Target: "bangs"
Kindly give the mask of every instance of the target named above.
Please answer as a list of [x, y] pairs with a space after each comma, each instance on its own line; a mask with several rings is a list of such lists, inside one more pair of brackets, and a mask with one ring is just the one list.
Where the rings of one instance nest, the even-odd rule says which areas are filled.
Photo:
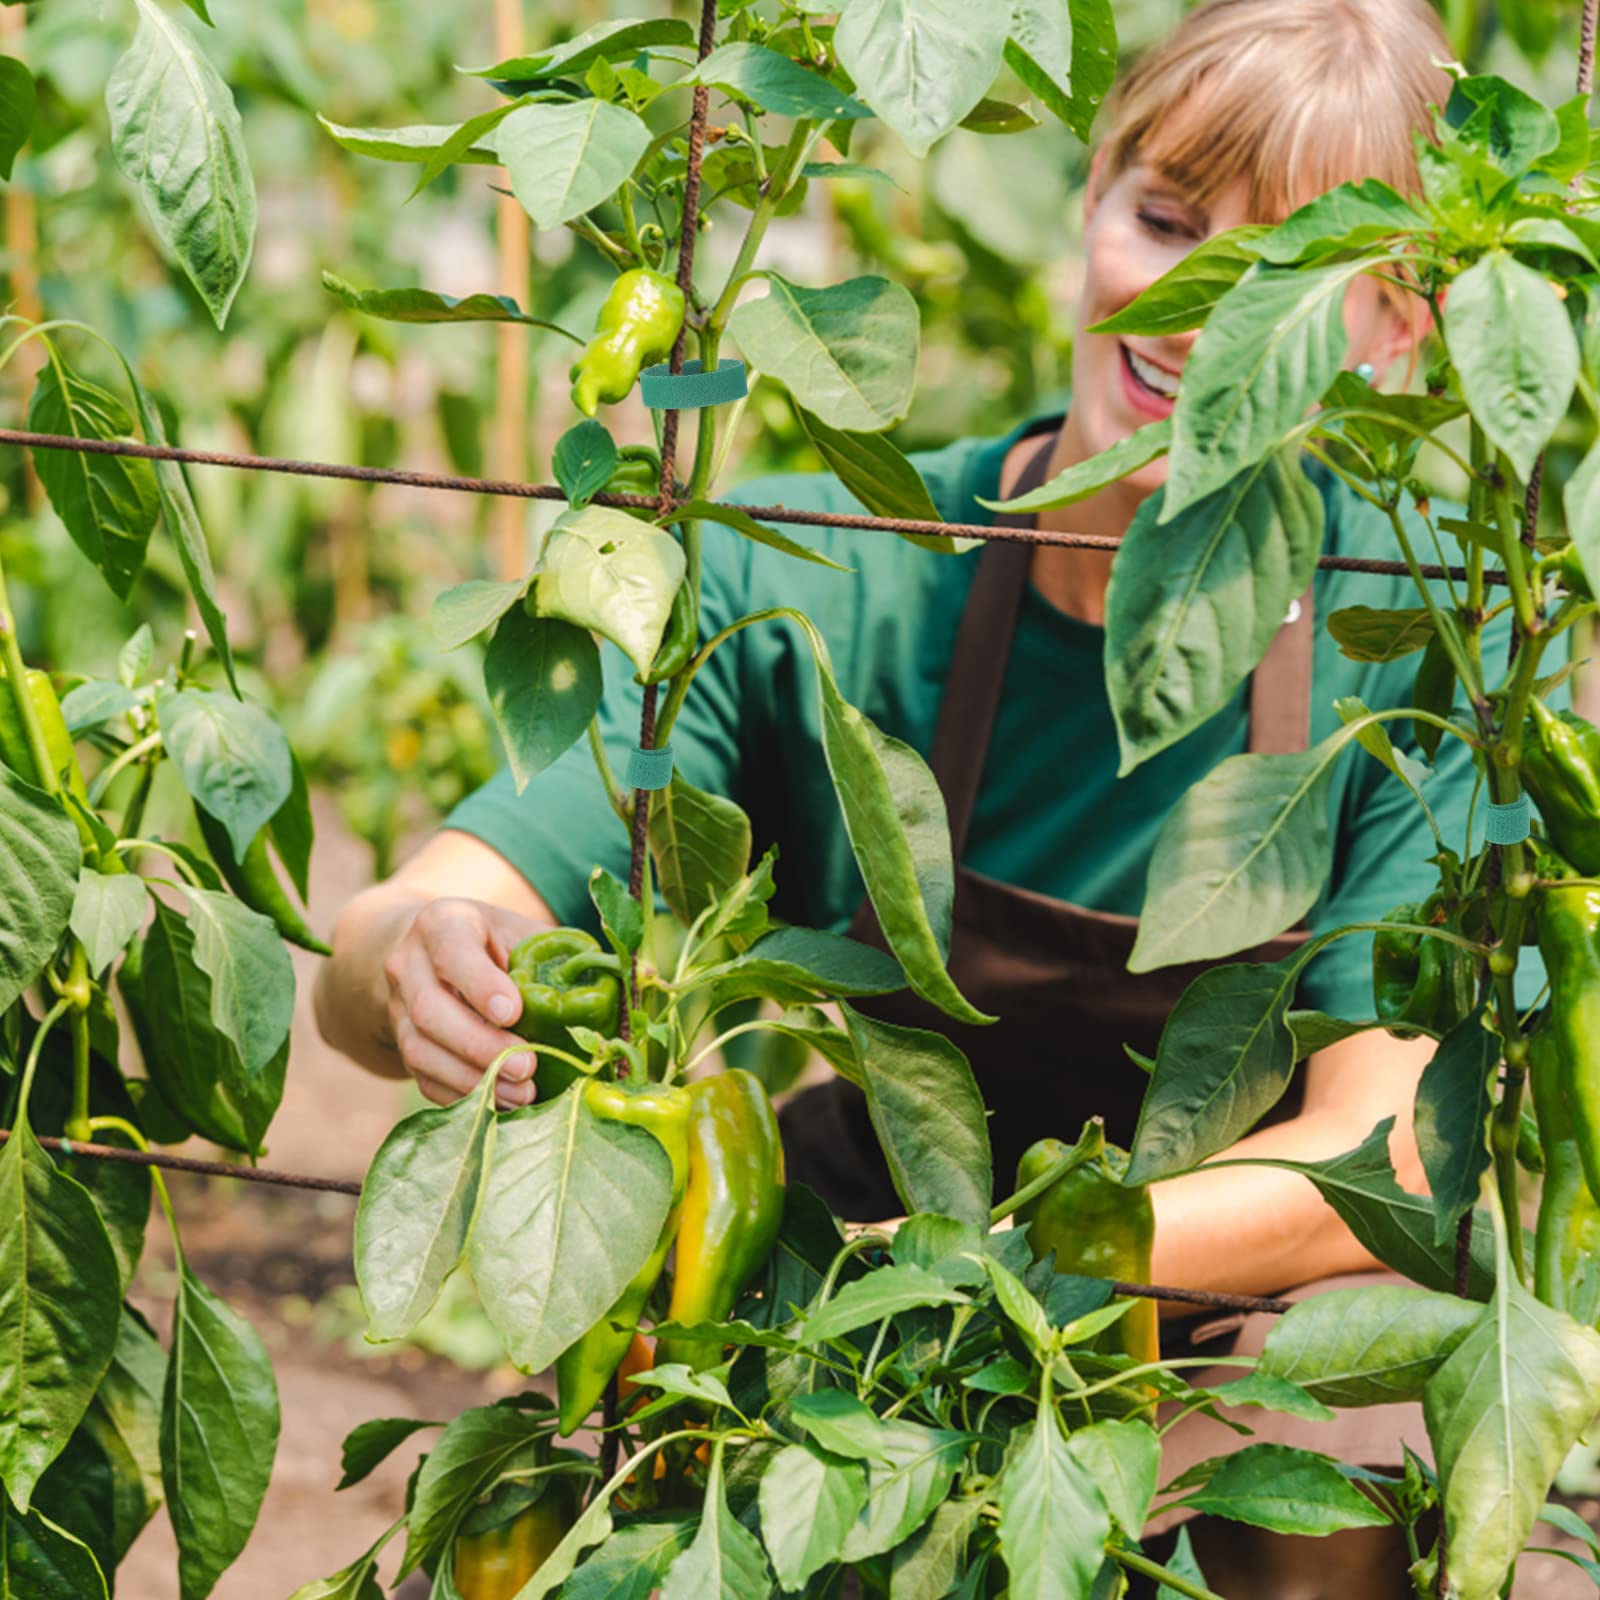
[[1432, 11], [1397, 0], [1217, 0], [1192, 14], [1168, 43], [1134, 70], [1118, 95], [1102, 156], [1108, 180], [1137, 160], [1149, 164], [1205, 206], [1238, 181], [1246, 183], [1251, 220], [1274, 224], [1315, 196], [1344, 182], [1376, 177], [1405, 194], [1418, 185], [1414, 138], [1431, 130], [1429, 106], [1446, 102], [1450, 79], [1434, 61], [1449, 52]]

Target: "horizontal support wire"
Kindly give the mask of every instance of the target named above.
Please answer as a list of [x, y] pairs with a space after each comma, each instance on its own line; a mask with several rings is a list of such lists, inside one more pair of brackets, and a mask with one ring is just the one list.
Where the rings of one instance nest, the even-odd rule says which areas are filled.
[[[567, 496], [559, 486], [526, 484], [520, 482], [149, 445], [129, 440], [99, 440], [0, 428], [0, 443], [22, 447], [176, 462], [182, 464], [344, 480], [429, 490], [565, 502]], [[1063, 531], [825, 512], [741, 503], [730, 508], [761, 522], [959, 538], [1114, 551], [1120, 543], [1119, 537]], [[1403, 561], [1322, 555], [1318, 568], [1375, 576], [1408, 577], [1411, 571]], [[662, 503], [656, 496], [598, 493], [592, 499], [602, 505], [659, 514]], [[1467, 581], [1465, 568], [1422, 565], [1417, 570], [1424, 578]], [[1486, 583], [1505, 584], [1504, 572], [1492, 569], [1483, 574]], [[669, 505], [679, 508], [689, 502], [675, 498]]]
[[[319, 1177], [199, 1159], [154, 1151], [145, 1151], [36, 1135], [39, 1144], [49, 1151], [73, 1158], [80, 1157], [312, 1191], [359, 1196], [363, 1185], [358, 1181]], [[1211, 1308], [1251, 1312], [1284, 1313], [1291, 1307], [1289, 1301], [1115, 1281], [1112, 1286], [1116, 1293], [1134, 1297], [1183, 1302]], [[0, 1145], [11, 1138], [10, 1129], [0, 1129]]]

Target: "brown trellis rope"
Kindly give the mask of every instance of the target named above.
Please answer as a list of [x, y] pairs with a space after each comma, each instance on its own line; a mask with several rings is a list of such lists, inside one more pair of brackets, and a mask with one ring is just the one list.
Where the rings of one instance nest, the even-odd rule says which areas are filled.
[[[0, 443], [22, 447], [175, 462], [181, 464], [355, 481], [419, 489], [566, 502], [561, 487], [471, 477], [149, 445], [129, 440], [95, 440], [0, 427]], [[874, 532], [899, 533], [1114, 551], [1121, 541], [1115, 536], [967, 523], [824, 512], [739, 502], [729, 507], [758, 521]], [[1324, 555], [1318, 559], [1319, 568], [1373, 576], [1409, 577], [1410, 569], [1399, 560]], [[653, 496], [601, 493], [593, 497], [595, 504], [657, 512], [661, 502]], [[1466, 580], [1464, 567], [1423, 565], [1417, 569], [1424, 578]], [[1505, 584], [1504, 573], [1494, 569], [1483, 574], [1487, 583]], [[670, 507], [688, 503], [674, 496]]]

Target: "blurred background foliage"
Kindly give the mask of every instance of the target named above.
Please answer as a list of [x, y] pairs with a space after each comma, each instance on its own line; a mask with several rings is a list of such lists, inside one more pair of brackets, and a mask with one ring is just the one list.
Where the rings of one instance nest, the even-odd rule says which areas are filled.
[[[548, 480], [550, 447], [572, 419], [560, 341], [521, 328], [529, 375], [496, 373], [505, 346], [490, 327], [411, 328], [346, 313], [319, 284], [325, 268], [367, 288], [417, 284], [446, 293], [510, 292], [567, 327], [588, 328], [607, 277], [591, 252], [563, 234], [535, 236], [513, 284], [495, 241], [506, 220], [495, 167], [457, 167], [407, 204], [416, 170], [349, 155], [325, 133], [316, 116], [354, 127], [456, 122], [494, 103], [493, 90], [455, 70], [503, 56], [508, 12], [528, 49], [554, 42], [610, 17], [659, 11], [662, 0], [481, 0], [455, 8], [423, 0], [212, 0], [216, 30], [192, 29], [235, 91], [261, 200], [255, 261], [225, 333], [217, 333], [185, 278], [162, 261], [108, 152], [104, 84], [132, 29], [130, 0], [13, 0], [0, 10], [0, 50], [24, 58], [40, 82], [35, 132], [3, 194], [3, 272], [14, 309], [88, 322], [120, 346], [169, 409], [169, 432], [193, 447]], [[348, 823], [373, 846], [381, 873], [407, 830], [427, 825], [492, 771], [497, 760], [471, 653], [440, 654], [421, 620], [440, 588], [528, 560], [548, 510], [465, 496], [200, 469], [189, 474], [211, 540], [231, 629], [255, 691], [278, 708], [315, 781], [336, 790]], [[961, 433], [994, 433], [1066, 396], [1087, 154], [1052, 117], [1009, 134], [957, 131], [920, 165], [868, 123], [850, 152], [895, 180], [820, 183], [771, 234], [768, 263], [805, 282], [883, 271], [910, 286], [923, 314], [919, 400], [896, 437], [906, 450], [935, 446]], [[129, 605], [120, 606], [55, 523], [19, 450], [0, 447], [0, 550], [17, 579], [19, 620], [29, 658], [79, 673], [109, 672], [120, 641], [146, 620], [169, 647], [187, 623], [170, 549], [160, 540]], [[1459, 54], [1553, 100], [1570, 94], [1577, 0], [1440, 0]], [[759, 387], [743, 419], [729, 477], [819, 465], [783, 399]], [[1184, 0], [1118, 0], [1122, 49], [1132, 55], [1178, 20]], [[29, 346], [0, 375], [3, 413], [21, 425], [34, 370]], [[732, 215], [703, 244], [710, 272], [735, 245]], [[611, 419], [619, 438], [649, 437], [645, 413], [624, 406]], [[78, 353], [89, 373], [116, 384], [87, 340]], [[1577, 421], [1559, 450], [1583, 445]]]

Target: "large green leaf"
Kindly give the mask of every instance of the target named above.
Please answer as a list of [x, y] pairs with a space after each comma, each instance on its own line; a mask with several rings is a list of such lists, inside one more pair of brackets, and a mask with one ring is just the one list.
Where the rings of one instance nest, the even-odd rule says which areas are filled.
[[1567, 310], [1546, 278], [1501, 250], [1489, 252], [1454, 281], [1444, 306], [1444, 335], [1468, 408], [1493, 445], [1504, 451], [1523, 480], [1567, 411], [1579, 368], [1579, 352]]
[[1275, 265], [1287, 265], [1340, 251], [1363, 249], [1376, 242], [1426, 227], [1425, 220], [1406, 199], [1378, 178], [1344, 184], [1302, 206], [1255, 244], [1255, 252], [1262, 260]]
[[1340, 646], [1341, 653], [1353, 661], [1385, 663], [1426, 648], [1435, 636], [1432, 614], [1424, 607], [1396, 609], [1378, 609], [1360, 605], [1339, 609], [1327, 618], [1328, 631]]
[[[670, 519], [674, 524], [707, 519], [731, 529], [754, 542], [801, 560], [842, 572], [850, 572], [854, 570], [780, 533], [757, 520], [740, 507], [710, 501], [694, 500], [675, 508]], [[853, 436], [877, 441], [876, 436]]]
[[1183, 1499], [1184, 1506], [1282, 1534], [1322, 1536], [1348, 1529], [1385, 1526], [1391, 1519], [1346, 1476], [1337, 1461], [1319, 1453], [1276, 1444], [1254, 1444], [1224, 1458], [1205, 1486]]
[[168, 1509], [179, 1551], [180, 1600], [203, 1600], [242, 1550], [253, 1529], [270, 1478], [278, 1440], [280, 1416], [276, 1384], [266, 1350], [252, 1326], [220, 1300], [181, 1261], [163, 1403], [160, 1450]]
[[136, 186], [158, 240], [177, 257], [220, 329], [249, 266], [256, 222], [256, 196], [239, 115], [228, 87], [186, 30], [153, 0], [136, 0], [140, 21], [134, 41], [111, 75], [106, 91], [113, 154], [124, 176]]
[[661, 1587], [661, 1600], [759, 1600], [773, 1592], [766, 1555], [760, 1542], [729, 1511], [723, 1491], [722, 1448], [715, 1445], [700, 1522], [693, 1541], [674, 1562]]
[[[843, 1286], [826, 1303], [808, 1313], [804, 1322], [804, 1339], [812, 1343], [839, 1338], [903, 1312], [921, 1307], [967, 1303], [967, 1296], [952, 1288], [943, 1277], [913, 1263], [886, 1266]], [[856, 1454], [838, 1439], [817, 1431], [818, 1442], [843, 1454]], [[874, 1423], [872, 1436], [879, 1437]]]
[[965, 1571], [967, 1546], [983, 1505], [982, 1497], [974, 1496], [942, 1502], [922, 1529], [894, 1552], [890, 1588], [891, 1600], [946, 1600]]
[[1107, 1420], [1074, 1431], [1067, 1440], [1068, 1452], [1098, 1488], [1115, 1522], [1129, 1538], [1137, 1539], [1147, 1517], [1157, 1487], [1161, 1457], [1160, 1440], [1152, 1426], [1139, 1420]]
[[37, 1513], [19, 1514], [5, 1496], [0, 1496], [0, 1596], [5, 1600], [107, 1600], [106, 1579], [88, 1546], [73, 1534]]
[[877, 1454], [868, 1467], [868, 1500], [846, 1539], [843, 1554], [845, 1561], [858, 1561], [893, 1549], [918, 1529], [947, 1497], [953, 1476], [967, 1451], [968, 1436], [947, 1430], [927, 1428], [901, 1419], [882, 1421], [877, 1437]]
[[1233, 964], [1208, 968], [1189, 985], [1166, 1021], [1131, 1149], [1129, 1181], [1143, 1183], [1187, 1171], [1240, 1139], [1280, 1100], [1291, 1079], [1298, 1051], [1286, 1014], [1304, 962], [1296, 954], [1272, 964]]
[[751, 856], [751, 821], [734, 802], [692, 786], [675, 771], [670, 786], [653, 795], [649, 818], [649, 843], [654, 858], [658, 886], [670, 909], [685, 927], [744, 876]]
[[1578, 466], [1568, 478], [1563, 488], [1563, 506], [1572, 541], [1592, 591], [1600, 573], [1600, 442], [1591, 447]]
[[36, 101], [36, 90], [33, 76], [25, 64], [13, 57], [0, 57], [0, 177], [9, 183], [12, 179], [15, 159], [31, 133]]
[[1229, 757], [1185, 793], [1162, 826], [1151, 860], [1145, 904], [1129, 969], [1137, 973], [1188, 961], [1213, 960], [1252, 947], [1296, 924], [1316, 901], [1331, 868], [1332, 854], [1327, 799], [1336, 760], [1368, 723], [1363, 720], [1347, 724], [1307, 752]]
[[871, 1118], [897, 1191], [909, 1212], [932, 1211], [986, 1228], [992, 1199], [993, 1179], [986, 1110], [967, 1058], [944, 1034], [894, 1026], [847, 1007], [843, 1009], [857, 1058]]
[[192, 799], [226, 828], [237, 859], [242, 859], [255, 835], [268, 823], [289, 797], [293, 781], [292, 760], [287, 740], [275, 719], [260, 706], [211, 691], [188, 689], [160, 693], [156, 702], [164, 749], [174, 762]]
[[1439, 1472], [1452, 1590], [1464, 1600], [1493, 1600], [1530, 1533], [1558, 1468], [1600, 1408], [1600, 1335], [1538, 1301], [1519, 1285], [1502, 1249], [1494, 1293], [1477, 1324], [1427, 1382], [1423, 1392], [1424, 1416]]
[[115, 1481], [113, 1542], [120, 1558], [149, 1519], [163, 1502], [159, 1445], [161, 1406], [168, 1357], [146, 1322], [132, 1310], [123, 1308], [113, 1359], [85, 1418], [84, 1426], [92, 1430], [113, 1466]]
[[82, 1186], [58, 1169], [35, 1138], [24, 1117], [0, 1150], [0, 1403], [0, 1480], [16, 1509], [26, 1513], [35, 1485], [78, 1425], [113, 1357], [120, 1315], [120, 1281], [117, 1258], [93, 1200]]
[[[449, 143], [458, 131], [457, 125], [421, 125], [387, 129], [346, 127], [319, 116], [318, 121], [344, 149], [370, 158], [408, 164], [428, 165]], [[499, 165], [501, 159], [491, 140], [459, 152], [454, 158], [459, 164]]]
[[812, 1574], [839, 1558], [846, 1537], [867, 1502], [867, 1472], [862, 1462], [831, 1454], [810, 1443], [785, 1446], [774, 1455], [761, 1476], [759, 1494], [766, 1547], [784, 1590], [799, 1593]]
[[576, 341], [577, 337], [555, 323], [525, 313], [511, 297], [482, 292], [459, 298], [416, 287], [361, 290], [329, 271], [322, 272], [322, 285], [352, 309], [379, 319], [405, 323], [436, 324], [479, 322], [513, 323], [550, 329]]
[[567, 1580], [561, 1591], [562, 1600], [650, 1600], [674, 1560], [690, 1543], [698, 1525], [690, 1520], [658, 1514], [619, 1527]]
[[1173, 440], [1161, 520], [1171, 522], [1181, 511], [1227, 484], [1241, 470], [1277, 449], [1299, 425], [1341, 368], [1347, 345], [1344, 304], [1348, 284], [1372, 263], [1360, 260], [1304, 270], [1262, 268], [1241, 282], [1216, 306], [1187, 361], [1173, 418]]
[[844, 996], [881, 994], [904, 988], [905, 976], [895, 961], [876, 948], [846, 937], [803, 928], [783, 927], [763, 935], [740, 954], [697, 972], [695, 982], [711, 984], [709, 1006], [714, 1011], [741, 999], [764, 998], [790, 1005]]
[[252, 911], [232, 895], [191, 888], [188, 893], [195, 963], [211, 980], [209, 1015], [214, 1026], [235, 1046], [248, 1074], [264, 1071], [287, 1044], [295, 999], [295, 976], [290, 958], [270, 919]]
[[734, 41], [718, 47], [680, 83], [702, 83], [728, 90], [764, 109], [782, 116], [833, 121], [871, 117], [868, 107], [833, 84], [821, 73], [815, 72], [775, 50], [748, 42]]
[[1170, 418], [1143, 426], [1086, 460], [1072, 465], [1032, 491], [1009, 500], [978, 500], [992, 510], [1015, 514], [1062, 508], [1088, 498], [1161, 456], [1170, 447], [1171, 431]]
[[1380, 1284], [1369, 1287], [1329, 1291], [1298, 1303], [1272, 1326], [1256, 1369], [1259, 1374], [1289, 1380], [1328, 1405], [1347, 1407], [1419, 1401], [1427, 1380], [1482, 1317], [1481, 1305], [1447, 1294], [1407, 1285]]
[[1014, 0], [1004, 59], [1031, 92], [1082, 140], [1087, 143], [1094, 118], [1115, 77], [1117, 46], [1114, 14], [1109, 0], [1072, 0], [1065, 6], [1057, 0]]
[[671, 1164], [659, 1142], [642, 1129], [594, 1117], [582, 1095], [568, 1094], [500, 1118], [495, 1157], [467, 1252], [484, 1310], [505, 1340], [513, 1363], [525, 1371], [542, 1371], [607, 1312], [653, 1250], [671, 1204]]
[[660, 646], [676, 594], [686, 571], [683, 548], [674, 536], [621, 510], [593, 504], [565, 512], [551, 528], [542, 555], [533, 593], [538, 614], [594, 630], [620, 647], [641, 675], [648, 672]]
[[1485, 1027], [1481, 1007], [1445, 1035], [1423, 1073], [1417, 1088], [1414, 1123], [1418, 1147], [1432, 1196], [1435, 1219], [1435, 1245], [1454, 1239], [1459, 1219], [1475, 1204], [1481, 1180], [1491, 1161], [1486, 1129], [1493, 1102], [1493, 1084], [1500, 1057], [1500, 1038]]
[[495, 1128], [493, 1095], [496, 1074], [484, 1073], [475, 1091], [447, 1107], [421, 1109], [399, 1122], [380, 1145], [364, 1181], [355, 1224], [354, 1263], [369, 1321], [367, 1337], [373, 1340], [399, 1339], [409, 1332], [428, 1310], [464, 1253], [492, 1156]]
[[694, 46], [696, 36], [692, 27], [679, 18], [660, 18], [644, 20], [605, 21], [589, 28], [551, 48], [535, 54], [503, 60], [491, 66], [469, 70], [471, 75], [520, 82], [541, 81], [557, 77], [581, 78], [590, 66], [601, 60], [630, 60], [642, 52], [658, 46]]
[[1195, 247], [1123, 309], [1089, 328], [1090, 333], [1162, 337], [1202, 327], [1223, 297], [1259, 262], [1253, 245], [1268, 229], [1252, 224], [1212, 236]]
[[[150, 462], [135, 458], [98, 455], [75, 451], [37, 449], [33, 454], [35, 468], [58, 516], [84, 555], [98, 568], [118, 598], [126, 600], [143, 566], [158, 510], [157, 486]], [[30, 406], [28, 423], [31, 430], [83, 440], [112, 440], [132, 436], [132, 418], [116, 396], [68, 370], [57, 355], [42, 367]]]
[[0, 764], [0, 921], [0, 1011], [8, 1010], [28, 986], [40, 977], [69, 926], [83, 854], [77, 830], [59, 804]]
[[582, 736], [600, 706], [604, 686], [598, 647], [586, 629], [550, 617], [529, 617], [523, 607], [514, 607], [501, 618], [485, 657], [485, 684], [518, 792]]
[[1065, 1600], [1088, 1593], [1105, 1559], [1105, 1543], [1110, 1534], [1110, 1513], [1096, 1480], [1069, 1448], [1053, 1408], [1042, 1407], [1036, 1421], [1014, 1436], [999, 1487], [999, 1539], [1010, 1576], [1009, 1594], [1016, 1600]]
[[1285, 451], [1245, 468], [1226, 486], [1187, 507], [1176, 519], [1157, 524], [1162, 503], [1151, 497], [1139, 509], [1116, 555], [1106, 599], [1105, 655], [1108, 691], [1122, 749], [1119, 776], [1186, 735], [1222, 708], [1261, 660], [1314, 573], [1323, 538], [1323, 502], [1292, 453]]
[[474, 579], [455, 585], [436, 596], [430, 610], [430, 627], [440, 648], [448, 651], [458, 648], [492, 627], [526, 592], [528, 580], [519, 578], [505, 581]]
[[884, 430], [905, 418], [913, 397], [920, 334], [917, 306], [909, 291], [883, 277], [858, 277], [818, 289], [793, 284], [775, 272], [768, 272], [771, 293], [738, 306], [729, 327], [742, 352], [762, 372], [784, 384], [799, 405], [833, 429], [871, 433]]
[[142, 878], [129, 872], [107, 875], [86, 867], [80, 870], [70, 923], [73, 934], [83, 944], [92, 976], [98, 978], [121, 953], [142, 924], [148, 909], [149, 895]]
[[603, 203], [626, 181], [650, 144], [650, 130], [632, 111], [599, 98], [563, 103], [539, 103], [519, 107], [501, 123], [495, 135], [497, 151], [509, 171], [513, 193], [540, 229], [553, 229]]
[[914, 156], [922, 157], [936, 140], [954, 129], [980, 101], [998, 75], [1010, 20], [1011, 0], [852, 0], [842, 11], [834, 39], [839, 58], [868, 104], [899, 136]]

